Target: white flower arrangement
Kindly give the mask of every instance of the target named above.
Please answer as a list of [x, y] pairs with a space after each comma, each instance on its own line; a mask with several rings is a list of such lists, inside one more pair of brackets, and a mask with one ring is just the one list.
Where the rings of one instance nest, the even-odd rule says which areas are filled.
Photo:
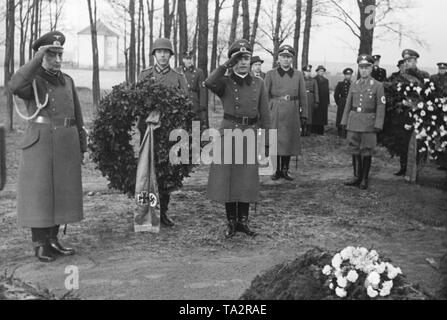
[[[439, 154], [446, 151], [446, 144], [447, 134], [445, 129], [447, 122], [447, 97], [442, 97], [433, 82], [425, 79], [424, 84], [420, 86], [410, 83], [398, 83], [396, 88], [405, 88], [405, 90], [398, 90], [402, 95], [404, 105], [411, 108], [408, 112], [409, 117], [407, 123], [403, 125], [405, 129], [410, 131], [413, 130], [416, 134], [416, 138], [418, 142], [418, 152], [423, 153], [428, 152], [430, 159], [436, 159]], [[413, 90], [408, 90], [410, 88]]]
[[327, 279], [326, 283], [330, 291], [334, 291], [335, 295], [340, 298], [344, 298], [349, 297], [355, 291], [358, 295], [359, 289], [370, 298], [385, 297], [390, 296], [394, 285], [394, 280], [400, 275], [402, 275], [402, 270], [388, 262], [381, 261], [378, 253], [374, 250], [369, 250], [363, 247], [358, 247], [348, 246], [335, 255], [331, 261], [331, 265], [326, 265], [320, 270]]

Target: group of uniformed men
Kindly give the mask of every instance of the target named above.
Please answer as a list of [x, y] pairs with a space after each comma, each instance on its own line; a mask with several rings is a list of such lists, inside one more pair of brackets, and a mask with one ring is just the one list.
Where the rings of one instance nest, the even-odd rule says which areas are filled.
[[[9, 83], [10, 91], [25, 101], [29, 114], [38, 114], [29, 121], [29, 126], [20, 147], [23, 151], [18, 184], [18, 216], [20, 225], [31, 228], [36, 257], [41, 261], [50, 262], [58, 255], [73, 255], [75, 250], [61, 246], [58, 240], [59, 226], [79, 221], [83, 218], [81, 172], [80, 166], [86, 149], [86, 135], [80, 105], [72, 78], [61, 72], [62, 55], [65, 38], [61, 32], [54, 31], [44, 35], [33, 43], [34, 58], [16, 72]], [[252, 56], [253, 52], [249, 42], [243, 39], [236, 40], [229, 49], [227, 62], [215, 69], [206, 80], [203, 71], [193, 65], [193, 52], [184, 52], [183, 65], [175, 70], [170, 67], [170, 60], [175, 52], [169, 39], [160, 38], [155, 41], [151, 54], [155, 57], [156, 64], [141, 72], [138, 81], [146, 79], [182, 89], [193, 100], [196, 119], [208, 125], [207, 88], [221, 99], [224, 113], [220, 129], [256, 130], [260, 128], [277, 130], [277, 147], [276, 170], [271, 179], [294, 180], [289, 171], [290, 158], [301, 153], [301, 135], [307, 136], [311, 132], [322, 135], [327, 124], [327, 112], [329, 101], [329, 84], [324, 75], [326, 70], [323, 65], [317, 68], [317, 77], [311, 78], [311, 65], [302, 67], [304, 74], [292, 66], [292, 58], [296, 53], [290, 45], [280, 46], [278, 53], [278, 67], [264, 74], [261, 69], [262, 61], [259, 56]], [[376, 142], [376, 133], [382, 129], [385, 112], [385, 99], [383, 85], [373, 77], [386, 77], [378, 67], [376, 59], [368, 55], [360, 55], [358, 61], [360, 79], [351, 84], [352, 68], [344, 70], [345, 80], [337, 85], [335, 97], [338, 106], [337, 123], [341, 135], [346, 135], [352, 150], [352, 156], [355, 178], [349, 185], [367, 189], [372, 156]], [[210, 169], [207, 193], [208, 198], [225, 203], [228, 226], [225, 236], [229, 238], [240, 232], [253, 236], [257, 234], [248, 227], [249, 205], [258, 201], [260, 188], [258, 165], [249, 163], [245, 154], [249, 148], [244, 144], [244, 164], [213, 163]], [[170, 195], [167, 190], [159, 190], [161, 221], [162, 225], [172, 227], [174, 223], [167, 214]], [[140, 120], [137, 127], [144, 134], [146, 124]], [[447, 83], [444, 72], [434, 80]], [[407, 62], [416, 57], [412, 50], [405, 58]], [[440, 70], [447, 68], [447, 64], [441, 64]], [[222, 147], [226, 143], [222, 134]], [[265, 146], [268, 153], [269, 141]]]

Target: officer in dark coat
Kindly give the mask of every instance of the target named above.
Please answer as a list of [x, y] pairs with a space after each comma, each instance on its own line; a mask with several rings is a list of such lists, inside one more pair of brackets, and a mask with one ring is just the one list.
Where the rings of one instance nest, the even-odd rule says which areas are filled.
[[361, 78], [351, 85], [347, 99], [341, 124], [348, 129], [347, 139], [352, 152], [352, 158], [355, 180], [346, 183], [347, 186], [357, 186], [364, 190], [368, 188], [369, 174], [372, 161], [372, 156], [377, 143], [377, 133], [383, 129], [386, 99], [384, 93], [384, 88], [382, 84], [371, 77], [372, 67], [374, 61], [372, 57], [366, 54], [359, 56], [357, 61]]
[[308, 110], [307, 114], [308, 114], [307, 122], [302, 124], [302, 136], [309, 136], [311, 131], [312, 123], [313, 110], [319, 106], [319, 98], [318, 85], [316, 81], [312, 76], [312, 65], [308, 65], [303, 67], [304, 78], [306, 86], [307, 98], [308, 106]]
[[384, 82], [387, 78], [387, 74], [386, 70], [380, 67], [380, 62], [381, 56], [379, 55], [375, 55], [373, 56], [374, 62], [373, 70], [371, 76], [375, 79], [380, 82]]
[[405, 71], [405, 62], [402, 58], [400, 61], [399, 59], [397, 66], [399, 70], [391, 74], [391, 75], [387, 80], [387, 82], [393, 82], [396, 80], [394, 79], [399, 79]]
[[318, 85], [319, 97], [319, 106], [313, 110], [312, 125], [312, 133], [320, 135], [324, 135], [324, 128], [328, 123], [328, 106], [330, 102], [330, 98], [329, 83], [328, 79], [324, 76], [326, 71], [325, 67], [320, 65], [316, 70], [317, 74], [315, 77]]
[[[438, 74], [434, 75], [431, 76], [430, 80], [434, 83], [436, 88], [440, 91], [443, 97], [447, 97], [447, 63], [445, 62], [441, 62], [437, 64], [438, 68]], [[439, 165], [439, 170], [447, 170], [447, 153], [443, 153], [437, 160], [437, 164]]]
[[[216, 158], [211, 165], [208, 184], [207, 197], [213, 200], [225, 203], [228, 224], [228, 228], [225, 234], [227, 238], [233, 237], [238, 230], [252, 237], [256, 234], [248, 227], [249, 204], [259, 200], [259, 170], [257, 162], [256, 141], [251, 141], [255, 146], [249, 145], [250, 141], [248, 137], [241, 150], [237, 148], [233, 138], [224, 138], [228, 135], [234, 134], [241, 130], [245, 133], [252, 133], [253, 137], [257, 136], [258, 127], [268, 130], [271, 126], [267, 94], [263, 79], [250, 75], [250, 61], [252, 50], [248, 40], [236, 40], [230, 47], [228, 54], [229, 60], [212, 72], [205, 82], [206, 86], [222, 100], [224, 114], [220, 129], [222, 149], [220, 163], [216, 163]], [[228, 151], [232, 152], [231, 164], [224, 160]], [[235, 162], [235, 158], [242, 155], [242, 163]]]
[[343, 81], [338, 82], [334, 92], [334, 97], [337, 107], [336, 125], [338, 132], [338, 136], [341, 137], [346, 138], [346, 132], [340, 124], [343, 114], [344, 109], [351, 84], [351, 80], [353, 72], [353, 69], [347, 68], [343, 71], [344, 77], [345, 77]]
[[63, 247], [58, 240], [59, 225], [77, 222], [83, 220], [83, 198], [81, 176], [81, 166], [83, 155], [87, 150], [86, 136], [80, 104], [73, 79], [60, 71], [65, 37], [61, 32], [54, 31], [44, 35], [33, 43], [32, 47], [35, 52], [34, 58], [20, 68], [12, 77], [9, 85], [10, 91], [25, 101], [30, 119], [24, 138], [20, 144], [22, 155], [19, 172], [17, 196], [17, 209], [19, 225], [31, 228], [36, 257], [41, 261], [46, 262], [54, 261], [56, 255], [74, 255], [73, 249]]
[[[188, 86], [187, 81], [184, 75], [171, 68], [169, 62], [174, 53], [171, 41], [165, 38], [160, 38], [154, 41], [153, 49], [151, 53], [155, 58], [156, 62], [155, 65], [143, 70], [138, 77], [138, 81], [142, 81], [148, 79], [153, 82], [180, 89], [186, 94], [188, 94]], [[167, 214], [168, 206], [170, 199], [170, 192], [166, 190], [159, 190], [160, 202], [160, 221], [162, 225], [169, 227], [174, 226], [174, 223]], [[147, 126], [145, 119], [139, 119], [138, 124], [142, 142]]]
[[183, 53], [183, 66], [176, 69], [179, 73], [183, 73], [186, 78], [190, 100], [193, 102], [193, 110], [196, 115], [195, 119], [201, 121], [204, 126], [208, 127], [208, 107], [207, 90], [204, 85], [205, 77], [203, 70], [194, 66], [193, 59], [193, 51], [188, 51]]
[[279, 67], [267, 72], [265, 80], [265, 84], [269, 98], [269, 102], [272, 122], [272, 128], [277, 129], [277, 161], [276, 172], [272, 177], [273, 181], [282, 178], [289, 181], [294, 179], [289, 173], [289, 167], [291, 156], [297, 156], [301, 154], [301, 124], [305, 125], [308, 117], [308, 112], [306, 86], [302, 72], [297, 70], [292, 67], [292, 58], [296, 53], [293, 47], [289, 45], [282, 45], [278, 51], [278, 55]]
[[258, 56], [253, 56], [251, 59], [251, 71], [253, 76], [255, 76], [265, 79], [266, 74], [263, 72], [262, 71], [262, 64], [265, 62]]
[[[405, 72], [402, 74], [405, 80], [418, 86], [423, 86], [425, 80], [429, 80], [430, 76], [428, 72], [419, 69], [417, 64], [420, 56], [415, 50], [409, 49], [405, 49], [402, 53], [402, 57], [405, 62]], [[412, 183], [416, 182], [417, 176], [418, 158], [420, 155], [417, 151], [416, 135], [414, 131], [408, 131], [409, 135], [408, 152], [406, 155], [406, 159], [407, 161], [406, 165], [402, 170], [406, 180]], [[407, 106], [411, 109], [413, 107], [409, 101], [410, 105]]]

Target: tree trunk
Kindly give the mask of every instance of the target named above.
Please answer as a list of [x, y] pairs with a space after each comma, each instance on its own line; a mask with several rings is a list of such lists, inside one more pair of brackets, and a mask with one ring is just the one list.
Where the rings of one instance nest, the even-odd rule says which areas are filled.
[[[199, 22], [198, 37], [198, 67], [203, 70], [205, 78], [207, 77], [208, 73], [208, 0], [198, 0], [198, 9], [197, 13]], [[204, 118], [205, 120], [205, 126], [209, 128], [208, 117], [208, 113], [206, 109], [206, 114]]]
[[360, 43], [359, 50], [358, 54], [372, 54], [373, 47], [374, 31], [374, 24], [367, 20], [372, 18], [372, 12], [368, 10], [373, 7], [369, 6], [376, 6], [376, 0], [365, 0], [361, 1], [359, 0], [357, 1], [360, 12]]
[[254, 47], [256, 39], [256, 35], [258, 26], [258, 22], [261, 4], [261, 0], [257, 0], [256, 8], [255, 10], [255, 14], [253, 22], [252, 31], [250, 39], [250, 44], [253, 50], [254, 50]]
[[27, 0], [27, 4], [26, 11], [27, 12], [23, 13], [24, 8], [23, 7], [23, 1], [19, 3], [20, 5], [20, 34], [19, 55], [19, 65], [21, 66], [26, 63], [25, 62], [25, 54], [27, 37], [29, 24], [29, 20], [31, 8], [30, 0]]
[[[14, 73], [14, 46], [15, 24], [15, 0], [7, 0], [6, 5], [6, 32], [5, 47], [4, 70], [4, 82], [5, 88]], [[12, 131], [14, 126], [13, 125], [13, 106], [12, 95], [9, 90], [5, 90], [5, 94], [7, 97], [7, 121], [6, 126], [7, 130]]]
[[95, 111], [98, 108], [100, 99], [100, 88], [99, 67], [98, 45], [97, 36], [97, 30], [96, 26], [97, 20], [97, 7], [96, 0], [93, 0], [93, 7], [92, 4], [92, 0], [87, 0], [89, 15], [91, 35], [92, 50], [93, 64], [92, 92], [93, 96], [93, 104]]
[[178, 0], [178, 11], [179, 33], [179, 54], [181, 54], [184, 52], [188, 50], [188, 44], [187, 15], [186, 4], [186, 0]]
[[140, 0], [140, 4], [142, 17], [142, 34], [141, 38], [142, 44], [141, 56], [142, 60], [142, 68], [145, 69], [146, 69], [146, 52], [145, 48], [146, 44], [146, 33], [145, 18], [144, 5], [144, 1], [142, 0]]
[[130, 24], [131, 30], [130, 34], [129, 55], [129, 82], [132, 84], [136, 82], [136, 43], [135, 20], [135, 0], [129, 0], [129, 6]]
[[301, 18], [302, 4], [302, 0], [297, 0], [296, 3], [296, 18], [294, 34], [294, 49], [296, 54], [295, 55], [293, 61], [294, 67], [298, 69], [299, 68], [298, 63], [299, 42], [300, 38], [301, 26]]
[[148, 1], [150, 0], [147, 0], [148, 11], [149, 25], [149, 63], [151, 66], [154, 65], [154, 58], [152, 54], [153, 45], [154, 39], [154, 31], [153, 33], [154, 25], [154, 0]]
[[170, 38], [171, 30], [171, 20], [170, 11], [169, 0], [164, 0], [164, 37], [169, 39]]
[[136, 52], [136, 74], [139, 74], [141, 70], [141, 31], [142, 17], [141, 12], [142, 14], [141, 5], [141, 1], [142, 0], [138, 1], [138, 15], [137, 28], [136, 43], [137, 47]]
[[174, 57], [174, 65], [177, 66], [178, 66], [179, 59], [178, 40], [178, 13], [177, 11], [177, 15], [173, 20], [173, 34], [174, 32], [173, 39]]
[[199, 20], [198, 37], [198, 67], [202, 69], [206, 78], [207, 75], [209, 73], [207, 72], [208, 68], [208, 0], [198, 0], [198, 16]]
[[215, 68], [216, 70], [217, 62], [217, 56], [218, 34], [218, 30], [220, 17], [220, 13], [224, 0], [221, 3], [221, 0], [215, 0], [215, 8], [214, 17], [213, 34], [212, 45], [211, 60], [210, 69], [212, 72]]
[[243, 30], [243, 39], [246, 39], [248, 42], [250, 38], [250, 23], [249, 8], [249, 4], [248, 0], [242, 0], [242, 10]]
[[273, 38], [273, 51], [274, 55], [273, 68], [275, 68], [277, 63], [279, 47], [280, 45], [280, 29], [282, 17], [282, 14], [283, 0], [278, 0], [277, 5], [276, 19], [276, 23]]
[[[196, 19], [195, 34], [194, 32], [193, 43], [193, 52], [197, 52], [197, 41], [199, 29], [199, 19]], [[195, 64], [197, 64], [198, 55], [196, 55], [196, 59]], [[199, 7], [199, 3], [198, 2], [197, 8]]]
[[313, 0], [307, 0], [306, 11], [306, 16], [304, 32], [303, 38], [304, 36], [303, 43], [302, 60], [301, 62], [303, 66], [308, 65], [309, 61], [310, 36], [312, 23], [313, 7]]
[[237, 24], [239, 13], [239, 5], [241, 0], [234, 0], [233, 7], [232, 19], [231, 26], [229, 42], [229, 47], [234, 42], [236, 38]]

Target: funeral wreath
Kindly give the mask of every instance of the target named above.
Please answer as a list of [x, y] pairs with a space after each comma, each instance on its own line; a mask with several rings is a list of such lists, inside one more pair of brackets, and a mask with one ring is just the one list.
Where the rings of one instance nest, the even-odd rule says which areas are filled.
[[172, 191], [181, 187], [183, 179], [189, 176], [194, 166], [190, 164], [171, 165], [169, 157], [169, 151], [176, 141], [169, 141], [170, 132], [175, 129], [182, 129], [191, 134], [193, 114], [191, 101], [178, 89], [159, 84], [154, 84], [147, 80], [133, 85], [121, 84], [114, 87], [111, 92], [101, 99], [100, 105], [91, 132], [89, 146], [92, 158], [101, 172], [109, 181], [109, 188], [117, 189], [131, 197], [134, 195], [139, 141], [140, 136], [136, 126], [138, 119], [146, 119], [151, 111], [159, 111], [161, 127], [154, 132], [154, 148], [157, 179], [159, 190]]

